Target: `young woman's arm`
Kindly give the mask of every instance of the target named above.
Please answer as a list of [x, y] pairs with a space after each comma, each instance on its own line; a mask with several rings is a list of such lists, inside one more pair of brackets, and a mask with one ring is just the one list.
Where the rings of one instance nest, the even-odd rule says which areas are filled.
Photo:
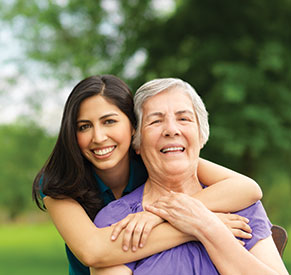
[[262, 192], [258, 184], [250, 178], [219, 165], [201, 158], [199, 158], [197, 173], [200, 182], [209, 187], [204, 189], [200, 192], [195, 194], [195, 198], [200, 200], [209, 210], [216, 212], [234, 212], [240, 210], [249, 206], [262, 198]]
[[[91, 266], [105, 266], [133, 261], [173, 247], [182, 243], [189, 241], [189, 236], [186, 236], [170, 227], [168, 224], [164, 223], [156, 227], [150, 235], [147, 241], [155, 246], [148, 245], [136, 252], [129, 251], [125, 253], [121, 251], [122, 242], [125, 237], [128, 246], [131, 234], [122, 232], [122, 236], [112, 243], [110, 239], [113, 228], [109, 228], [97, 229], [78, 202], [71, 199], [57, 200], [49, 197], [45, 197], [44, 202], [49, 213], [57, 229], [74, 254], [86, 265]], [[200, 179], [205, 185], [212, 185], [199, 193], [196, 196], [212, 210], [226, 212], [233, 211], [231, 201], [236, 205], [241, 204], [243, 209], [248, 206], [254, 201], [256, 196], [260, 196], [261, 192], [257, 184], [248, 178], [232, 171], [207, 161], [200, 159], [198, 171]], [[233, 192], [240, 195], [234, 200], [235, 195]], [[213, 203], [208, 200], [213, 200]], [[219, 207], [220, 203], [223, 206]]]
[[115, 274], [122, 275], [129, 275], [133, 274], [131, 269], [125, 265], [118, 265], [116, 266], [100, 268], [90, 268], [90, 275], [117, 275]]
[[[243, 209], [249, 206], [262, 198], [262, 192], [258, 184], [253, 180], [243, 175], [209, 161], [199, 158], [197, 173], [200, 182], [209, 187], [204, 189], [200, 192], [196, 193], [193, 197], [199, 200], [210, 210], [214, 212], [226, 213], [233, 212]], [[136, 227], [141, 225], [141, 223], [147, 224], [142, 219], [138, 223], [135, 217], [129, 216], [124, 219], [115, 225], [112, 234], [117, 239], [121, 231], [125, 231], [123, 242], [124, 247], [128, 247], [131, 241], [133, 240], [132, 247], [138, 247], [138, 243], [144, 245], [149, 234], [149, 233], [153, 227], [150, 227], [144, 230], [145, 226], [137, 232]], [[226, 216], [220, 215], [219, 217], [228, 227], [236, 237], [249, 238], [250, 229], [243, 218], [233, 215]]]
[[148, 242], [155, 245], [147, 245], [135, 252], [129, 251], [125, 253], [122, 249], [123, 232], [120, 239], [114, 241], [110, 241], [112, 227], [102, 228], [97, 228], [87, 215], [79, 203], [71, 199], [63, 199], [59, 200], [53, 199], [47, 196], [44, 200], [45, 205], [57, 229], [64, 240], [78, 259], [87, 266], [100, 267], [114, 265], [137, 260], [176, 246], [189, 241], [194, 240], [194, 237], [186, 235], [175, 229], [167, 223], [163, 223], [155, 228], [153, 230], [148, 239]]

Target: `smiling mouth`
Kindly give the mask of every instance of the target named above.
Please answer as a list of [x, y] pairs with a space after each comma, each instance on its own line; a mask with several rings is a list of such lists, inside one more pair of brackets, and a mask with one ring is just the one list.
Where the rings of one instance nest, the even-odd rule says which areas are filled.
[[112, 147], [108, 147], [103, 149], [93, 150], [93, 153], [98, 156], [102, 156], [106, 155], [110, 153], [114, 150], [116, 146], [110, 146]]
[[164, 148], [159, 151], [163, 153], [166, 154], [164, 153], [175, 152], [184, 152], [185, 148], [183, 147], [171, 147], [167, 148]]

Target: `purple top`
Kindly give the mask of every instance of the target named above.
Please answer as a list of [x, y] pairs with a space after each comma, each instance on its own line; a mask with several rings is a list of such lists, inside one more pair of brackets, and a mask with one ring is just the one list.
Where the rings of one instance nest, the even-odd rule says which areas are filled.
[[[174, 274], [190, 275], [191, 274], [219, 274], [208, 255], [207, 251], [200, 242], [189, 242], [153, 255], [144, 259], [126, 264], [133, 272], [135, 274], [150, 274], [154, 275], [163, 274], [169, 275]], [[124, 218], [130, 214], [143, 211], [142, 202], [143, 197], [144, 185], [142, 185], [131, 193], [109, 204], [100, 211], [95, 218], [94, 222], [97, 227], [106, 227]], [[252, 239], [244, 239], [246, 249], [250, 250], [259, 240], [264, 239], [271, 235], [271, 224], [260, 201], [245, 209], [234, 213], [248, 218], [250, 227], [252, 228]]]

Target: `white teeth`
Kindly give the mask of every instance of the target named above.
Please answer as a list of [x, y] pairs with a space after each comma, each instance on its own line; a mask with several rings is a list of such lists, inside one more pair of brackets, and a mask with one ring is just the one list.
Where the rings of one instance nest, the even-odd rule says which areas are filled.
[[161, 152], [166, 153], [166, 152], [177, 151], [182, 151], [185, 149], [182, 147], [170, 147], [168, 148], [162, 149]]
[[94, 153], [95, 154], [99, 156], [102, 156], [107, 154], [113, 151], [115, 147], [113, 146], [111, 147], [110, 147], [103, 149], [99, 150], [95, 150], [93, 151]]

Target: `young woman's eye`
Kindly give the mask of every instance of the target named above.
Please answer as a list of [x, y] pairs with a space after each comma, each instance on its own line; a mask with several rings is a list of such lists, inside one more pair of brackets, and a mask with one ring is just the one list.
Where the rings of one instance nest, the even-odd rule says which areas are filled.
[[80, 125], [78, 128], [78, 131], [82, 131], [81, 132], [86, 130], [86, 129], [90, 128], [90, 125], [88, 124], [82, 124], [84, 125]]
[[117, 122], [116, 120], [112, 119], [108, 119], [104, 121], [104, 124], [109, 124], [107, 125], [112, 124], [113, 124]]

